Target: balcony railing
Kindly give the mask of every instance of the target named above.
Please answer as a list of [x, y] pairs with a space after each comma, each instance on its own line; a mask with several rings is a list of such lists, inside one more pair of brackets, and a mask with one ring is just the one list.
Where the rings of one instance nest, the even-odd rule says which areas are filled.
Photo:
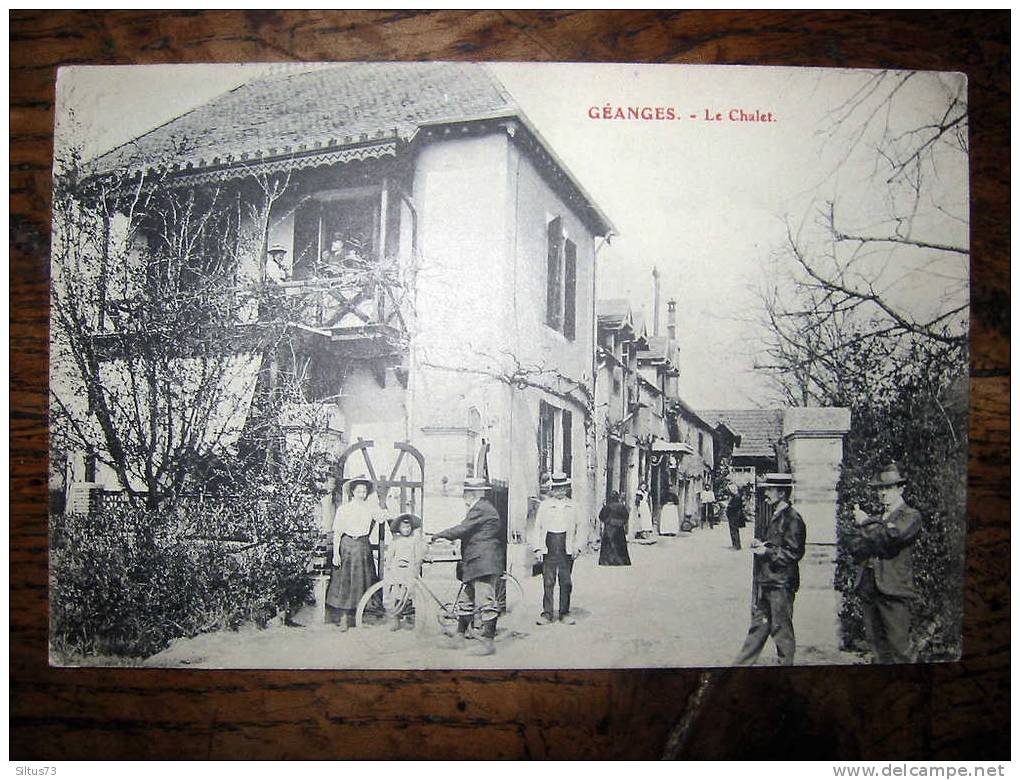
[[[131, 353], [136, 343], [160, 334], [160, 348], [187, 354], [189, 342], [224, 341], [225, 348], [242, 347], [268, 327], [293, 327], [338, 346], [345, 343], [358, 350], [372, 344], [369, 351], [377, 351], [381, 343], [392, 346], [400, 342], [407, 329], [401, 302], [404, 290], [393, 268], [377, 266], [344, 269], [334, 275], [256, 284], [196, 287], [160, 297], [151, 292], [128, 299], [105, 302], [105, 313], [93, 338], [102, 357], [113, 359]], [[159, 327], [145, 328], [142, 321], [151, 321]]]

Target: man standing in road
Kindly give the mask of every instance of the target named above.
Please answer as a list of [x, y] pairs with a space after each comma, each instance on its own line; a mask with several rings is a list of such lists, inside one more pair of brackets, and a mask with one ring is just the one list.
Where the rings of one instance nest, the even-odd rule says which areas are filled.
[[552, 475], [549, 494], [541, 503], [536, 514], [531, 546], [535, 556], [543, 560], [543, 610], [537, 621], [539, 625], [550, 624], [555, 620], [553, 595], [555, 584], [559, 583], [559, 621], [568, 625], [574, 625], [576, 621], [570, 614], [572, 583], [572, 571], [574, 560], [583, 550], [587, 543], [587, 525], [577, 507], [568, 496], [571, 480], [564, 472], [558, 472]]
[[799, 562], [805, 553], [806, 530], [802, 518], [789, 502], [793, 484], [791, 474], [767, 474], [760, 484], [773, 510], [764, 533], [764, 540], [752, 539], [751, 546], [754, 557], [756, 599], [747, 637], [733, 665], [753, 665], [760, 654], [769, 636], [773, 637], [781, 665], [793, 665], [796, 644], [793, 623], [793, 605], [796, 592], [799, 587]]
[[727, 506], [726, 513], [731, 540], [733, 550], [741, 550], [740, 530], [746, 523], [744, 505], [744, 497], [746, 493], [744, 486], [732, 488], [732, 496]]
[[470, 478], [464, 482], [463, 494], [467, 515], [462, 523], [435, 534], [434, 538], [461, 540], [461, 560], [458, 566], [458, 576], [465, 584], [462, 593], [462, 600], [457, 604], [458, 620], [457, 635], [452, 639], [461, 647], [468, 627], [475, 623], [475, 637], [481, 641], [469, 649], [469, 654], [482, 656], [491, 655], [495, 652], [494, 640], [499, 612], [496, 593], [497, 584], [505, 569], [505, 549], [502, 540], [503, 522], [494, 506], [488, 499], [489, 484], [484, 479]]
[[861, 564], [855, 587], [861, 599], [866, 633], [878, 663], [908, 663], [912, 661], [910, 634], [910, 604], [916, 596], [913, 581], [912, 548], [920, 532], [922, 521], [921, 512], [905, 503], [903, 496], [904, 481], [896, 463], [890, 463], [879, 472], [869, 485], [877, 489], [884, 510], [882, 515], [870, 516], [855, 506], [855, 528], [848, 541], [848, 547], [855, 560]]

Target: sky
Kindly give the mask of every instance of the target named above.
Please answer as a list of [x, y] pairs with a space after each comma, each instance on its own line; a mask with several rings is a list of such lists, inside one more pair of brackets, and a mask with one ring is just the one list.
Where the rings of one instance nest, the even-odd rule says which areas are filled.
[[[769, 407], [776, 399], [765, 377], [753, 370], [759, 342], [753, 321], [761, 307], [754, 291], [771, 272], [772, 259], [784, 243], [789, 223], [809, 244], [821, 238], [811, 231], [820, 203], [836, 197], [848, 219], [864, 225], [878, 213], [887, 189], [875, 176], [875, 138], [867, 135], [851, 145], [842, 126], [833, 128], [832, 117], [868, 76], [861, 72], [799, 68], [645, 65], [492, 64], [491, 68], [523, 110], [527, 118], [613, 224], [617, 234], [597, 256], [599, 298], [629, 298], [635, 309], [651, 315], [652, 267], [659, 269], [662, 303], [676, 297], [681, 397], [696, 409]], [[75, 136], [89, 158], [139, 135], [237, 85], [267, 73], [306, 65], [86, 67], [60, 71], [57, 148], [70, 137], [67, 109], [73, 109]], [[917, 269], [899, 256], [891, 268], [886, 258], [863, 259], [888, 289], [908, 306], [920, 309], [943, 298], [951, 279], [966, 278], [966, 264], [958, 258], [918, 258]], [[952, 76], [916, 79], [898, 95], [896, 116], [883, 116], [878, 132], [910, 127], [936, 116]], [[938, 194], [949, 193], [967, 219], [966, 165], [943, 168]], [[630, 107], [673, 112], [673, 119], [604, 119]], [[961, 227], [942, 217], [926, 226], [935, 236], [943, 229], [957, 237]]]

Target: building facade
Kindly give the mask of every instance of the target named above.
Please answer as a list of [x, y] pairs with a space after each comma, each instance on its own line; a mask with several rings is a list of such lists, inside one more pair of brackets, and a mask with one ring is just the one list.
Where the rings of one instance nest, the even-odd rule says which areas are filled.
[[[424, 475], [404, 460], [394, 478], [424, 483], [414, 500], [429, 532], [458, 522], [464, 516], [459, 487], [468, 476], [487, 476], [497, 488], [497, 503], [506, 518], [510, 570], [530, 564], [524, 542], [531, 512], [550, 473], [563, 470], [573, 478], [575, 500], [587, 515], [595, 515], [595, 264], [598, 244], [612, 232], [609, 223], [484, 65], [431, 62], [427, 64], [350, 64], [280, 75], [247, 84], [102, 156], [93, 167], [98, 178], [125, 180], [159, 192], [224, 192], [239, 208], [231, 256], [238, 289], [259, 290], [258, 297], [236, 311], [239, 326], [256, 330], [272, 324], [286, 336], [286, 349], [238, 351], [235, 402], [219, 416], [234, 435], [218, 437], [214, 446], [235, 447], [268, 385], [290, 378], [300, 393], [280, 415], [289, 443], [314, 443], [334, 459], [356, 442], [374, 442], [344, 465], [346, 476], [369, 469], [386, 476], [397, 461], [393, 443], [408, 442], [424, 455]], [[104, 254], [124, 264], [147, 265], [159, 230], [116, 231], [109, 238], [124, 245]], [[71, 481], [118, 489], [115, 475], [79, 472]], [[201, 262], [209, 262], [223, 236], [209, 229]]]

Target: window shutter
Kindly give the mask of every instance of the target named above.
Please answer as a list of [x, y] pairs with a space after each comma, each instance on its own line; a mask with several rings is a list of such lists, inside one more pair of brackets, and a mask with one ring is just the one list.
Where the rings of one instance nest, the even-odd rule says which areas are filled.
[[568, 410], [562, 410], [562, 428], [563, 446], [562, 469], [567, 476], [572, 478], [572, 413]]
[[577, 268], [576, 245], [571, 240], [565, 240], [564, 298], [563, 333], [566, 338], [574, 341], [575, 335], [576, 285]]
[[562, 330], [562, 301], [561, 256], [560, 249], [562, 241], [562, 219], [557, 217], [548, 224], [547, 231], [547, 313], [546, 322], [548, 326], [556, 330]]

